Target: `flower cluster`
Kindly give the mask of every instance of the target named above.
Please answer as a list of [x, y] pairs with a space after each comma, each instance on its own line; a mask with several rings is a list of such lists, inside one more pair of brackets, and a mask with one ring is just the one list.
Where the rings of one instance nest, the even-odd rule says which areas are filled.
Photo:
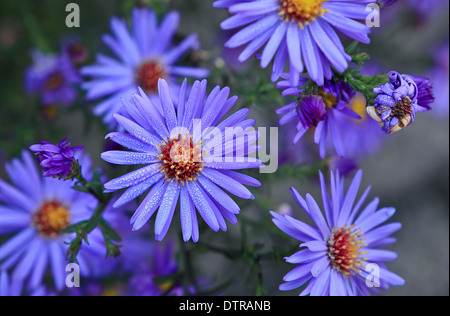
[[[32, 134], [31, 129], [25, 129], [17, 141], [0, 143], [7, 179], [0, 179], [0, 296], [35, 295], [116, 295], [149, 296], [218, 294], [226, 287], [198, 274], [204, 262], [193, 264], [193, 258], [209, 251], [221, 254], [230, 261], [250, 267], [249, 283], [256, 274], [256, 295], [267, 294], [261, 261], [283, 259], [294, 266], [278, 283], [280, 291], [296, 291], [302, 296], [367, 296], [406, 284], [405, 280], [389, 269], [386, 263], [397, 259], [397, 252], [384, 248], [397, 242], [393, 235], [403, 227], [400, 222], [387, 222], [397, 214], [395, 207], [381, 207], [378, 197], [369, 199], [370, 185], [360, 194], [363, 172], [359, 165], [363, 158], [379, 149], [389, 135], [413, 124], [419, 113], [434, 110], [435, 104], [448, 115], [448, 57], [448, 42], [435, 57], [435, 69], [425, 77], [392, 71], [368, 70], [369, 55], [360, 51], [360, 44], [370, 44], [369, 8], [380, 6], [385, 10], [397, 7], [395, 0], [215, 0], [211, 7], [227, 9], [229, 16], [218, 25], [228, 37], [219, 45], [239, 52], [238, 62], [246, 64], [246, 72], [241, 64], [228, 64], [230, 51], [217, 55], [215, 50], [202, 50], [199, 36], [183, 24], [180, 28], [181, 13], [166, 9], [167, 2], [156, 0], [161, 6], [156, 10], [146, 7], [144, 1], [130, 11], [130, 21], [115, 17], [110, 18], [110, 32], [100, 37], [113, 56], [96, 53], [93, 62], [89, 63], [90, 45], [84, 46], [78, 36], [66, 39], [59, 54], [45, 54], [38, 50], [32, 51], [33, 65], [26, 70], [24, 81], [27, 94], [38, 94], [47, 115], [55, 105], [64, 105], [65, 118], [76, 125], [71, 112], [81, 110], [87, 128], [97, 122], [103, 130], [100, 136], [114, 144], [99, 150], [100, 167], [96, 168], [82, 146], [72, 146], [67, 137], [57, 144], [43, 141], [30, 146], [30, 136], [55, 138], [56, 131]], [[286, 178], [304, 186], [300, 191], [290, 186], [290, 193], [302, 212], [299, 218], [295, 208], [281, 200]], [[252, 115], [260, 122], [277, 122], [282, 129], [279, 149], [275, 131], [268, 141]], [[67, 277], [68, 263], [76, 263], [83, 278], [83, 287], [70, 288]], [[321, 191], [320, 201], [306, 190], [307, 179]], [[46, 52], [46, 43], [37, 29], [29, 33]], [[256, 69], [271, 67], [271, 72], [254, 74], [250, 58], [259, 59]], [[277, 109], [248, 106], [261, 100], [277, 105]], [[29, 27], [34, 25], [33, 15], [24, 7]], [[8, 154], [20, 151], [22, 155], [9, 161]], [[408, 0], [411, 7], [422, 8], [418, 1]], [[216, 272], [220, 267], [207, 262], [208, 268]], [[228, 227], [239, 223], [237, 235]], [[5, 36], [0, 24], [0, 45]], [[268, 171], [273, 161], [277, 165], [273, 172]], [[171, 235], [178, 235], [177, 245]], [[233, 246], [237, 238], [240, 247]]]

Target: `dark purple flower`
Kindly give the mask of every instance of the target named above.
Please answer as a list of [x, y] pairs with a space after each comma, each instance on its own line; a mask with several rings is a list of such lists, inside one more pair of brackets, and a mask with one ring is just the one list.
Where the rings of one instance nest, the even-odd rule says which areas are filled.
[[74, 156], [74, 151], [79, 151], [85, 148], [82, 146], [70, 147], [71, 143], [67, 143], [67, 138], [65, 138], [57, 145], [42, 141], [38, 144], [30, 146], [29, 149], [34, 152], [40, 165], [44, 171], [43, 176], [48, 177], [53, 177], [64, 178], [75, 171], [76, 162]]
[[349, 102], [355, 95], [354, 91], [344, 82], [335, 82], [332, 80], [326, 80], [323, 87], [319, 87], [317, 93], [303, 96], [298, 99], [299, 94], [304, 94], [304, 90], [297, 87], [302, 87], [309, 79], [301, 77], [295, 86], [292, 86], [289, 79], [289, 74], [282, 74], [282, 80], [276, 84], [279, 89], [283, 89], [282, 96], [297, 96], [296, 100], [276, 110], [277, 115], [283, 115], [279, 121], [279, 125], [282, 126], [290, 122], [298, 120], [297, 125], [297, 133], [292, 141], [294, 145], [305, 135], [308, 130], [314, 130], [314, 142], [319, 146], [320, 158], [325, 158], [328, 139], [330, 136], [337, 154], [341, 157], [345, 156], [345, 145], [342, 140], [341, 134], [338, 128], [337, 114], [341, 114], [356, 119], [360, 119], [360, 116], [348, 107]]
[[[400, 130], [414, 122], [416, 113], [430, 110], [427, 102], [432, 98], [430, 84], [421, 79], [416, 82], [413, 76], [409, 75], [402, 75], [392, 70], [389, 74], [389, 82], [374, 88], [373, 92], [378, 95], [375, 99], [375, 106], [368, 106], [367, 109], [368, 114], [379, 123], [385, 133], [390, 134]], [[419, 99], [423, 102], [423, 105], [418, 103]], [[421, 89], [418, 88], [418, 82], [421, 86]]]

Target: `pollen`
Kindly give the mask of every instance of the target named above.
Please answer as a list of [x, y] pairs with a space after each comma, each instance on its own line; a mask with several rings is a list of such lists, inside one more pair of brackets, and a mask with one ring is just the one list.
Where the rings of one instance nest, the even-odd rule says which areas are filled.
[[159, 62], [152, 61], [141, 64], [137, 71], [136, 79], [137, 83], [145, 92], [150, 93], [156, 93], [158, 86], [158, 81], [160, 78], [165, 79], [166, 75], [162, 66]]
[[366, 107], [367, 101], [363, 94], [359, 93], [351, 100], [349, 105], [352, 110], [359, 115], [362, 119], [361, 120], [357, 120], [355, 121], [359, 123], [364, 122], [364, 119], [367, 118], [367, 114]]
[[360, 250], [367, 246], [362, 234], [359, 229], [355, 230], [353, 225], [349, 227], [346, 225], [338, 230], [334, 229], [328, 243], [328, 255], [331, 261], [331, 264], [334, 269], [347, 276], [361, 273], [360, 269], [363, 265], [364, 260], [368, 260], [362, 256], [367, 253]]
[[332, 108], [337, 105], [338, 101], [338, 100], [335, 96], [330, 93], [326, 93], [324, 89], [321, 86], [318, 91], [319, 94], [322, 98], [326, 107], [331, 109]]
[[296, 21], [302, 29], [318, 17], [322, 16], [330, 10], [322, 8], [322, 3], [328, 0], [280, 0], [280, 8], [279, 15], [284, 18], [286, 22], [292, 21]]
[[44, 204], [42, 206], [34, 215], [34, 224], [40, 234], [46, 237], [52, 238], [58, 236], [61, 230], [68, 226], [70, 222], [70, 215], [69, 211], [66, 207], [55, 201], [51, 201]]
[[178, 181], [183, 185], [187, 182], [192, 181], [196, 181], [199, 173], [203, 170], [204, 166], [202, 158], [202, 142], [194, 143], [192, 136], [188, 133], [183, 136], [180, 133], [177, 138], [168, 139], [159, 145], [161, 153], [158, 159], [161, 163], [160, 169], [165, 175], [166, 181]]

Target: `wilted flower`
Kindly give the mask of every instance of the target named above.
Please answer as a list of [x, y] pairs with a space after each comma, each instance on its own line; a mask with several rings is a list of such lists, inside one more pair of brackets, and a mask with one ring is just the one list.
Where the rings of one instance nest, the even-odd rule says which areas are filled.
[[[389, 82], [374, 88], [373, 92], [378, 95], [375, 99], [375, 106], [367, 106], [367, 113], [378, 122], [384, 132], [389, 134], [400, 130], [414, 122], [415, 118], [417, 112], [424, 112], [430, 109], [428, 101], [432, 98], [431, 87], [428, 81], [421, 79], [417, 82], [423, 86], [420, 91], [418, 85], [412, 76], [408, 75], [400, 75], [398, 72], [392, 71], [389, 74]], [[419, 99], [423, 102], [423, 105], [418, 103]]]
[[30, 146], [29, 149], [34, 152], [40, 165], [44, 171], [43, 176], [46, 177], [69, 178], [73, 179], [78, 174], [79, 170], [78, 171], [79, 166], [74, 157], [74, 152], [84, 150], [83, 146], [70, 147], [71, 143], [67, 143], [67, 138], [65, 138], [57, 145], [42, 141], [38, 144]]

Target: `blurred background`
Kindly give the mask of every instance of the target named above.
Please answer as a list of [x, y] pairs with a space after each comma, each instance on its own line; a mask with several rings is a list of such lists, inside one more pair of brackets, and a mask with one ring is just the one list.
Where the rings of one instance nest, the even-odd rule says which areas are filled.
[[[0, 176], [5, 179], [4, 163], [19, 155], [21, 150], [41, 140], [58, 142], [66, 135], [73, 145], [84, 145], [97, 166], [112, 174], [121, 172], [113, 169], [99, 158], [105, 147], [104, 136], [109, 132], [100, 119], [90, 115], [94, 104], [85, 102], [80, 88], [76, 102], [68, 107], [43, 107], [38, 96], [27, 94], [24, 89], [24, 72], [32, 63], [30, 52], [36, 48], [48, 53], [57, 53], [66, 39], [74, 38], [87, 48], [88, 56], [86, 64], [93, 64], [97, 51], [111, 55], [100, 39], [102, 34], [110, 32], [109, 21], [112, 16], [129, 18], [131, 10], [135, 5], [148, 5], [157, 11], [160, 17], [172, 9], [181, 12], [181, 23], [177, 36], [181, 39], [193, 32], [199, 33], [201, 49], [186, 56], [184, 62], [211, 69], [209, 88], [217, 84], [230, 86], [232, 93], [239, 95], [238, 107], [249, 107], [251, 111], [249, 117], [257, 119], [256, 126], [276, 126], [279, 118], [273, 111], [285, 103], [270, 80], [270, 70], [260, 69], [258, 60], [253, 59], [243, 64], [236, 63], [236, 52], [223, 50], [223, 44], [230, 35], [222, 31], [219, 25], [228, 15], [225, 9], [212, 9], [212, 0], [149, 0], [145, 1], [77, 0], [81, 13], [81, 28], [67, 28], [65, 24], [67, 1], [43, 0], [39, 1], [25, 0], [19, 1], [5, 0], [0, 4]], [[403, 228], [395, 235], [398, 241], [389, 248], [398, 253], [398, 259], [387, 265], [407, 281], [404, 287], [391, 289], [383, 295], [449, 295], [449, 154], [448, 48], [449, 30], [448, 1], [431, 0], [427, 1], [401, 0], [381, 11], [381, 27], [373, 30], [371, 45], [360, 45], [359, 49], [371, 55], [369, 66], [381, 72], [391, 70], [430, 77], [434, 82], [437, 99], [434, 111], [418, 115], [415, 124], [385, 139], [378, 150], [358, 159], [359, 167], [364, 170], [363, 186], [372, 185], [371, 198], [378, 196], [382, 206], [394, 206], [398, 211], [392, 220], [402, 222]], [[308, 221], [290, 196], [289, 187], [294, 186], [303, 194], [310, 192], [314, 197], [320, 194], [316, 173], [290, 174], [282, 171], [262, 181], [264, 187], [252, 190], [257, 198], [257, 203], [238, 203], [244, 206], [238, 225], [229, 227], [229, 231], [217, 233], [206, 231], [199, 240], [207, 240], [217, 248], [238, 247], [245, 232], [247, 244], [264, 250], [282, 246], [289, 241], [281, 236], [277, 239], [267, 238], [264, 233], [265, 229], [275, 230], [267, 213], [268, 209], [291, 208], [295, 217]], [[194, 264], [197, 273], [213, 285], [227, 284], [222, 293], [226, 295], [254, 295], [258, 278], [263, 278], [266, 295], [297, 295], [299, 291], [279, 292], [278, 287], [283, 277], [293, 266], [281, 260], [261, 261], [256, 274], [252, 275], [250, 266], [243, 260], [233, 260], [204, 246], [204, 250], [195, 253]], [[289, 166], [312, 166], [304, 157], [317, 149], [289, 147]], [[173, 225], [169, 233], [177, 240], [179, 233], [177, 225]], [[280, 129], [280, 140], [289, 137], [289, 130]], [[191, 249], [196, 246], [190, 243], [186, 246]]]

